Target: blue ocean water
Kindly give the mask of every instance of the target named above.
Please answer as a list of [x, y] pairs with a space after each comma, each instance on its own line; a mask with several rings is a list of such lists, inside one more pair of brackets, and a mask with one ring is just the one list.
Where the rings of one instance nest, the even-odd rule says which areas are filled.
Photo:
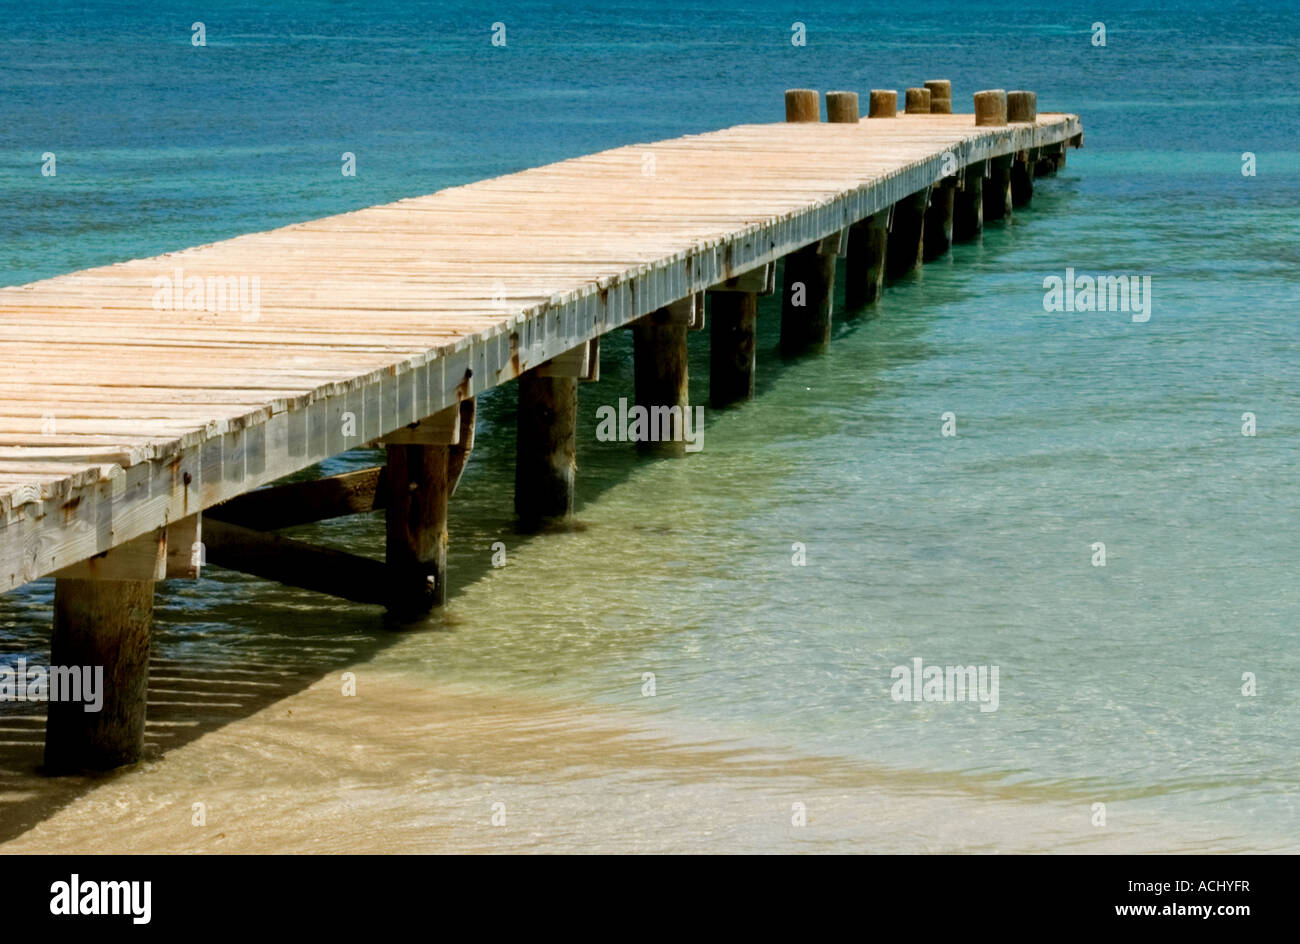
[[[193, 5], [0, 4], [0, 284], [13, 284], [422, 193], [598, 149], [781, 117], [784, 88], [899, 88], [946, 76], [962, 111], [977, 88], [1035, 88], [1041, 110], [1080, 113], [1087, 142], [1059, 176], [1039, 181], [1032, 206], [892, 289], [870, 314], [840, 321], [827, 355], [788, 363], [775, 356], [777, 311], [763, 307], [757, 402], [708, 415], [705, 450], [681, 462], [649, 462], [594, 437], [596, 406], [631, 394], [630, 346], [621, 334], [607, 344], [601, 384], [583, 387], [579, 512], [585, 531], [520, 540], [510, 527], [513, 421], [510, 391], [485, 396], [480, 441], [453, 510], [452, 580], [466, 588], [431, 632], [378, 643], [375, 613], [227, 574], [159, 595], [159, 651], [165, 658], [327, 666], [361, 656], [416, 677], [588, 700], [700, 736], [744, 740], [967, 782], [994, 783], [1027, 798], [1098, 801], [1218, 827], [1244, 849], [1293, 844], [1297, 835], [1300, 510], [1300, 320], [1295, 311], [1300, 254], [1297, 61], [1300, 9], [1205, 2], [1063, 4], [1048, 10], [1014, 3], [820, 4], [799, 13], [808, 45], [793, 47], [790, 8], [762, 0], [729, 11], [654, 3], [461, 5], [334, 2]], [[892, 667], [924, 662], [1000, 666], [1000, 706], [895, 703], [889, 696]], [[1044, 312], [1043, 278], [1077, 272], [1151, 276], [1150, 321], [1112, 312]], [[47, 643], [48, 581], [0, 599], [7, 650], [39, 653]], [[372, 520], [329, 523], [318, 531], [372, 554], [382, 550], [381, 523]], [[693, 400], [707, 399], [705, 337], [694, 337]], [[508, 543], [511, 565], [495, 571], [488, 562], [494, 541]], [[342, 152], [357, 155], [357, 177], [339, 175]], [[57, 154], [57, 177], [40, 176], [44, 152]], [[956, 414], [957, 437], [939, 435], [943, 413]], [[207, 46], [190, 44], [194, 20], [204, 19]], [[374, 455], [352, 454], [330, 468], [369, 464]], [[655, 672], [657, 696], [642, 696], [643, 673]], [[507, 45], [491, 45], [493, 22], [505, 23]], [[791, 566], [794, 543], [806, 545], [807, 566]], [[1106, 567], [1093, 567], [1094, 542], [1107, 545]], [[1106, 24], [1106, 46], [1091, 43], [1095, 22]], [[1257, 695], [1242, 695], [1244, 673], [1257, 678]]]

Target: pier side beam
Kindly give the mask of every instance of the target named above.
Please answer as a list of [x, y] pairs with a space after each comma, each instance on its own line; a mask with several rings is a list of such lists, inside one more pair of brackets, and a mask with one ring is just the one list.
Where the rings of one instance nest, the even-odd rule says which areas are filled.
[[889, 228], [890, 209], [886, 208], [849, 227], [849, 241], [845, 267], [845, 311], [852, 311], [879, 301], [883, 290]]
[[166, 576], [166, 530], [159, 529], [91, 559], [56, 573], [50, 667], [76, 668], [84, 683], [84, 666], [91, 669], [92, 679], [102, 667], [102, 681], [96, 689], [103, 702], [99, 711], [86, 711], [87, 701], [51, 700], [48, 704], [43, 770], [51, 775], [106, 770], [138, 762], [143, 751], [155, 580]]
[[526, 372], [518, 378], [518, 399], [515, 478], [515, 508], [519, 528], [524, 531], [535, 531], [570, 517], [573, 511], [576, 470], [576, 432], [578, 405], [578, 376], [546, 376], [540, 367]]
[[1011, 171], [1014, 155], [1008, 154], [999, 157], [991, 158], [989, 162], [989, 175], [983, 186], [983, 217], [985, 222], [1008, 219], [1011, 215], [1013, 206], [1011, 176]]
[[887, 278], [896, 279], [915, 271], [922, 264], [924, 256], [925, 216], [930, 203], [931, 187], [926, 187], [895, 204], [893, 210], [893, 220], [887, 248]]
[[[652, 434], [638, 442], [638, 448], [661, 456], [680, 457], [685, 455], [684, 418], [689, 396], [687, 346], [688, 322], [670, 306], [656, 311], [632, 323], [634, 354], [634, 403], [646, 409]], [[694, 303], [692, 298], [678, 305]]]
[[955, 195], [953, 238], [957, 241], [966, 241], [974, 238], [981, 233], [983, 226], [983, 186], [987, 165], [987, 161], [976, 161], [962, 170], [962, 185]]
[[387, 463], [385, 479], [386, 566], [389, 579], [388, 608], [390, 615], [400, 620], [415, 619], [446, 602], [447, 516], [449, 492], [449, 445], [386, 444]]
[[925, 214], [923, 255], [926, 262], [939, 258], [950, 250], [953, 239], [955, 204], [957, 189], [957, 177], [950, 177], [939, 181], [932, 190], [930, 206]]

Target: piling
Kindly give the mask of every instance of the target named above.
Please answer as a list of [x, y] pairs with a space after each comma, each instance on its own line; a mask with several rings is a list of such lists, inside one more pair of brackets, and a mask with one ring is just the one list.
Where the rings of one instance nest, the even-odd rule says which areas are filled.
[[1011, 174], [1014, 155], [1009, 154], [989, 159], [989, 173], [983, 188], [983, 217], [985, 222], [1007, 219], [1011, 216], [1013, 204]]
[[886, 90], [872, 89], [869, 95], [869, 118], [892, 118], [897, 116], [897, 92], [893, 90]]
[[[662, 308], [633, 323], [634, 349], [634, 396], [636, 405], [645, 407], [655, 427], [668, 435], [657, 441], [647, 439], [636, 444], [643, 451], [669, 457], [685, 456], [684, 415], [689, 406], [687, 323], [669, 308]], [[661, 418], [668, 416], [668, 429], [664, 430]]]
[[928, 88], [920, 87], [906, 88], [905, 97], [905, 114], [931, 114], [931, 93]]
[[848, 251], [845, 266], [845, 307], [848, 313], [879, 301], [883, 289], [889, 230], [890, 209], [884, 209], [850, 227]]
[[1017, 90], [1007, 92], [1007, 122], [1036, 122], [1036, 94], [1032, 91]]
[[859, 100], [857, 93], [848, 91], [827, 91], [826, 100], [827, 122], [832, 123], [858, 123], [860, 119]]
[[966, 166], [960, 173], [961, 186], [955, 192], [954, 207], [953, 237], [955, 241], [967, 241], [979, 235], [983, 227], [983, 189], [984, 179], [987, 168], [987, 161], [977, 161]]
[[720, 408], [735, 403], [753, 399], [755, 388], [757, 293], [747, 291], [709, 292], [710, 367], [709, 384], [711, 406]]
[[944, 79], [936, 80], [926, 80], [923, 84], [930, 92], [930, 110], [932, 114], [952, 114], [951, 95], [951, 81]]
[[931, 192], [930, 205], [925, 214], [924, 225], [923, 257], [926, 262], [939, 258], [950, 250], [953, 237], [958, 177], [954, 176], [942, 180], [935, 184]]
[[576, 435], [578, 408], [578, 376], [545, 376], [541, 368], [525, 371], [518, 379], [518, 404], [516, 426], [515, 507], [518, 528], [524, 532], [537, 531], [570, 517], [573, 511], [576, 470]]
[[154, 590], [153, 579], [59, 579], [55, 581], [53, 636], [51, 644], [51, 667], [103, 667], [101, 711], [86, 712], [86, 702], [54, 701], [48, 702], [44, 765], [46, 773], [57, 774], [107, 770], [137, 762], [141, 757], [144, 741]]
[[929, 206], [931, 188], [927, 187], [896, 203], [893, 208], [892, 226], [888, 240], [886, 274], [889, 279], [898, 279], [920, 268], [924, 258], [925, 215]]
[[975, 126], [999, 126], [1007, 124], [1007, 98], [1005, 90], [985, 90], [974, 93]]
[[449, 493], [449, 445], [397, 445], [386, 445], [386, 530], [385, 563], [389, 583], [387, 607], [391, 616], [399, 620], [415, 619], [446, 602], [447, 516]]
[[802, 89], [793, 89], [785, 91], [786, 122], [811, 122], [815, 123], [820, 121], [820, 108], [819, 95], [816, 90]]

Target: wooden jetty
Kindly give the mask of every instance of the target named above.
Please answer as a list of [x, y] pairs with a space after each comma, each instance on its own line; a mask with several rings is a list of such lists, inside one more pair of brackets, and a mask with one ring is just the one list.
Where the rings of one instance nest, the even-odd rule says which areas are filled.
[[[104, 711], [51, 702], [46, 732], [46, 768], [52, 772], [110, 768], [137, 760], [142, 748], [154, 581], [195, 575], [205, 561], [389, 609], [398, 619], [421, 614], [446, 600], [447, 502], [473, 444], [475, 395], [518, 379], [516, 510], [522, 528], [539, 528], [573, 511], [578, 382], [598, 380], [601, 335], [623, 326], [634, 329], [635, 398], [676, 434], [686, 406], [688, 333], [710, 326], [710, 396], [716, 406], [753, 396], [756, 296], [777, 291], [776, 262], [783, 260], [781, 346], [794, 353], [829, 342], [836, 267], [842, 265], [849, 312], [878, 299], [886, 279], [905, 275], [1031, 198], [1034, 179], [1063, 165], [1066, 148], [1083, 143], [1077, 115], [1037, 112], [1033, 92], [976, 92], [974, 114], [953, 114], [950, 83], [934, 79], [905, 93], [873, 89], [866, 118], [854, 92], [828, 92], [826, 122], [814, 90], [786, 92], [786, 120], [623, 147], [424, 196], [0, 290], [0, 592], [46, 576], [57, 577], [50, 664], [105, 666]], [[387, 516], [386, 560], [379, 561], [275, 536], [276, 528], [376, 509]], [[275, 481], [351, 449], [380, 441], [386, 448], [387, 466], [315, 481], [274, 486]], [[682, 452], [669, 435], [658, 451]]]

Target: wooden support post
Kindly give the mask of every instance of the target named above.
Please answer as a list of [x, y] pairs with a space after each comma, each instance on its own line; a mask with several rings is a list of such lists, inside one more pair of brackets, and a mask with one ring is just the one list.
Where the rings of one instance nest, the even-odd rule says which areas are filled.
[[827, 91], [826, 100], [827, 122], [832, 123], [858, 123], [860, 119], [859, 100], [857, 93], [848, 91]]
[[518, 381], [518, 398], [515, 475], [515, 508], [519, 528], [524, 531], [536, 531], [570, 517], [573, 511], [576, 468], [576, 430], [578, 406], [578, 376], [544, 376], [539, 368], [522, 373]]
[[935, 114], [952, 114], [951, 99], [951, 84], [949, 80], [940, 79], [938, 80], [927, 80], [922, 84], [931, 92], [930, 105], [930, 113]]
[[[166, 573], [166, 531], [159, 529], [56, 574], [50, 668], [67, 681], [75, 670], [82, 700], [48, 701], [44, 769], [53, 774], [108, 770], [139, 761], [143, 749], [155, 580]], [[87, 711], [85, 682], [88, 668], [95, 697], [102, 700], [98, 711]]]
[[850, 227], [848, 253], [846, 260], [845, 283], [845, 310], [851, 312], [876, 302], [882, 294], [886, 259], [890, 211], [886, 208]]
[[816, 90], [802, 89], [793, 89], [785, 91], [786, 122], [820, 122], [820, 96]]
[[1039, 149], [1039, 155], [1034, 168], [1035, 176], [1048, 176], [1056, 173], [1059, 155], [1063, 154], [1065, 149], [1063, 144], [1053, 144], [1044, 146]]
[[950, 177], [942, 180], [935, 185], [931, 194], [930, 208], [925, 212], [923, 254], [926, 262], [940, 257], [950, 250], [953, 239], [955, 204], [957, 189], [957, 177]]
[[923, 87], [906, 88], [905, 97], [905, 114], [931, 114], [931, 94], [930, 89]]
[[893, 90], [872, 89], [869, 95], [869, 118], [893, 118], [897, 116], [897, 92]]
[[448, 445], [388, 445], [386, 475], [386, 537], [387, 605], [391, 614], [398, 619], [413, 619], [446, 602], [447, 505], [450, 490]]
[[822, 347], [830, 342], [837, 251], [826, 252], [820, 241], [786, 255], [784, 266], [784, 285], [780, 331], [780, 345], [782, 352], [788, 355]]
[[1005, 90], [981, 90], [974, 94], [974, 100], [975, 122], [976, 126], [1003, 126], [1007, 124], [1007, 98]]
[[1029, 151], [1021, 151], [1015, 155], [1011, 167], [1011, 174], [1010, 179], [1013, 207], [1020, 207], [1029, 204], [1032, 199], [1035, 161]]
[[714, 408], [752, 399], [754, 395], [755, 383], [757, 296], [755, 292], [723, 291], [709, 293], [710, 315], [710, 373], [709, 377], [710, 403]]
[[1021, 90], [1007, 91], [1007, 122], [1036, 123], [1036, 92]]
[[634, 360], [634, 403], [646, 409], [652, 427], [659, 435], [658, 440], [651, 438], [638, 442], [638, 448], [661, 455], [678, 457], [685, 455], [685, 413], [689, 406], [687, 325], [679, 323], [668, 308], [663, 308], [633, 322]]
[[983, 187], [983, 216], [985, 222], [1007, 219], [1011, 216], [1013, 204], [1012, 197], [1011, 172], [1014, 155], [1008, 154], [989, 159], [989, 175]]
[[923, 263], [924, 229], [924, 219], [930, 200], [930, 187], [925, 188], [894, 204], [892, 225], [888, 241], [886, 275], [890, 279], [896, 279], [915, 271]]
[[973, 239], [981, 233], [983, 226], [983, 184], [987, 165], [987, 161], [979, 161], [971, 164], [962, 170], [962, 185], [957, 191], [955, 197], [953, 236], [956, 241], [963, 241]]

